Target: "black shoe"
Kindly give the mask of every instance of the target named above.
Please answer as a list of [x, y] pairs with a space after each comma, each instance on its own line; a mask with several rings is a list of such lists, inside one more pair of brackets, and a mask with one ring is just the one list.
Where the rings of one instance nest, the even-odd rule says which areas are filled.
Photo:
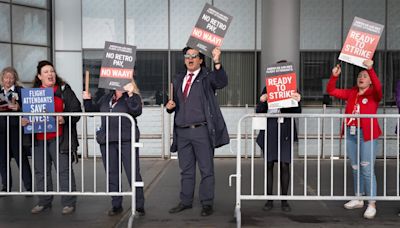
[[119, 214], [122, 213], [123, 209], [122, 207], [112, 207], [108, 212], [108, 216], [114, 216]]
[[210, 205], [203, 205], [201, 213], [201, 216], [208, 216], [212, 214], [213, 214], [213, 207]]
[[263, 208], [264, 211], [268, 211], [272, 209], [273, 207], [273, 201], [272, 200], [268, 200], [267, 203], [266, 202]]
[[170, 212], [171, 214], [180, 212], [184, 210], [192, 208], [192, 205], [185, 205], [181, 203], [180, 202], [177, 206], [169, 210], [169, 214]]
[[144, 208], [137, 208], [136, 211], [139, 216], [144, 216], [145, 214], [145, 212]]
[[281, 210], [285, 212], [290, 212], [291, 210], [291, 208], [287, 201], [282, 201], [281, 204]]

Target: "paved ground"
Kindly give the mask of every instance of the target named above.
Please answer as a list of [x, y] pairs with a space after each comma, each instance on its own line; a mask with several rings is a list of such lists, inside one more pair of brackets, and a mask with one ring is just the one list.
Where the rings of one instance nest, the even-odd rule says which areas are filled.
[[[142, 174], [145, 182], [146, 210], [146, 216], [134, 219], [134, 227], [237, 227], [233, 216], [235, 200], [235, 180], [233, 188], [228, 186], [228, 175], [235, 173], [236, 164], [234, 159], [215, 159], [216, 175], [216, 186], [215, 213], [210, 217], [200, 217], [201, 207], [196, 190], [193, 208], [174, 215], [169, 214], [168, 210], [178, 203], [179, 190], [180, 186], [179, 177], [179, 168], [176, 160], [167, 160], [142, 158]], [[275, 208], [269, 212], [261, 211], [264, 201], [242, 201], [242, 227], [398, 227], [400, 223], [400, 217], [397, 217], [397, 210], [400, 206], [400, 202], [388, 201], [378, 202], [378, 214], [374, 220], [362, 219], [363, 209], [349, 211], [342, 208], [344, 201], [291, 201], [292, 212], [286, 214], [280, 210], [280, 202], [275, 202]], [[122, 227], [126, 227], [128, 216], [124, 215], [111, 218], [105, 214], [110, 207], [110, 200], [108, 196], [82, 197], [78, 199], [77, 211], [73, 215], [62, 216], [59, 197], [55, 197], [52, 209], [42, 214], [36, 215], [30, 215], [30, 209], [35, 205], [36, 197], [28, 198], [21, 196], [8, 196], [0, 198], [0, 227]], [[343, 162], [335, 160], [334, 171], [334, 194], [343, 194]], [[303, 194], [304, 170], [302, 162], [296, 161], [294, 165], [294, 172], [295, 194]], [[307, 188], [308, 194], [313, 194], [317, 191], [316, 184], [316, 161], [309, 161], [307, 172]], [[387, 171], [387, 195], [396, 195], [395, 166], [395, 161], [389, 161]], [[325, 186], [321, 188], [321, 194], [329, 194], [330, 190], [330, 172], [329, 161], [322, 161], [321, 182]], [[262, 173], [262, 159], [257, 159], [256, 164], [255, 174], [256, 193], [263, 193]], [[249, 172], [250, 162], [246, 160], [243, 166], [243, 192], [249, 192], [250, 176]], [[378, 183], [382, 185], [383, 161], [377, 161]], [[96, 166], [98, 176], [105, 175], [100, 159]], [[129, 197], [125, 197], [124, 202], [125, 211], [129, 214]], [[80, 165], [75, 168], [78, 180], [80, 177]], [[85, 166], [93, 170], [93, 164], [86, 161]], [[378, 188], [378, 194], [382, 194], [383, 188]], [[90, 185], [84, 187], [90, 189]], [[348, 189], [350, 195], [352, 190]]]

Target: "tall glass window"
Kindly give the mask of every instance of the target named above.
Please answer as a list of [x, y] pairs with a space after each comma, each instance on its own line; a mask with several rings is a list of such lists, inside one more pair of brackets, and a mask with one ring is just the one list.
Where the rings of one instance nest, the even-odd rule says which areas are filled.
[[50, 20], [51, 0], [13, 0], [15, 1], [4, 3], [0, 3], [0, 70], [7, 66], [14, 66], [18, 72], [21, 80], [25, 84], [29, 86], [35, 75], [37, 62], [44, 59], [51, 59], [51, 24]]
[[167, 100], [168, 88], [168, 53], [165, 51], [137, 51], [136, 70], [136, 80], [140, 89], [144, 105], [156, 105], [165, 104]]
[[125, 17], [124, 0], [115, 0], [111, 1], [107, 0], [82, 0], [82, 22], [83, 34], [82, 32], [83, 40], [83, 48], [104, 48], [104, 41], [110, 41], [120, 43], [125, 43]]

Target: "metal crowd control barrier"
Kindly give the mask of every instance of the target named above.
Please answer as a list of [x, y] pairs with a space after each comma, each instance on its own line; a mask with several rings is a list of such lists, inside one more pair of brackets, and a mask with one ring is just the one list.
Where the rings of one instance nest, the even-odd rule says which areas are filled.
[[[399, 154], [400, 136], [399, 125], [400, 115], [396, 114], [355, 115], [345, 114], [249, 114], [244, 116], [239, 120], [237, 130], [236, 149], [236, 173], [229, 176], [229, 185], [232, 186], [232, 178], [236, 178], [236, 202], [234, 215], [237, 222], [237, 227], [241, 227], [241, 200], [355, 200], [400, 200], [399, 191]], [[377, 175], [376, 179], [382, 182], [383, 186], [376, 185], [380, 193], [375, 196], [360, 194], [360, 168], [355, 169], [357, 173], [357, 195], [351, 192], [353, 184], [349, 183], [353, 178], [349, 176], [355, 167], [348, 167], [346, 142], [347, 136], [347, 127], [342, 127], [344, 118], [355, 118], [360, 126], [360, 118], [372, 122], [374, 118], [379, 120], [382, 133], [379, 139], [381, 145], [377, 148], [381, 153], [383, 149], [383, 167], [379, 171], [383, 172], [382, 176]], [[269, 131], [267, 118], [287, 118], [291, 123], [291, 139], [293, 139], [295, 122], [303, 124], [304, 128], [299, 134], [303, 134], [303, 145], [296, 145], [297, 142], [290, 141], [291, 155], [291, 162], [289, 186], [287, 195], [282, 195], [280, 183], [281, 173], [281, 144], [277, 143], [277, 151], [278, 157], [277, 166], [277, 178], [272, 195], [267, 194], [267, 159], [255, 157], [255, 131], [262, 130]], [[251, 141], [252, 147], [249, 162], [242, 151], [242, 126], [249, 118], [251, 122]], [[388, 131], [395, 133], [394, 154], [388, 159]], [[321, 158], [321, 145], [322, 139], [330, 143], [330, 158], [326, 159]], [[307, 138], [316, 138], [317, 152], [311, 157], [309, 149], [310, 145]], [[334, 156], [335, 142], [344, 146], [344, 154], [342, 158]], [[360, 161], [360, 127], [357, 127], [357, 149], [358, 165], [364, 165]], [[278, 123], [278, 129], [273, 129], [278, 132], [278, 142], [280, 142], [281, 125]], [[300, 156], [293, 157], [299, 149], [305, 153]], [[303, 167], [295, 171], [294, 163]], [[268, 137], [265, 133], [265, 148], [267, 148]], [[315, 136], [310, 137], [310, 131], [317, 132]], [[339, 141], [336, 136], [341, 135], [340, 130], [344, 134]], [[322, 123], [326, 123], [324, 132], [322, 132]], [[372, 185], [372, 176], [367, 184]], [[371, 172], [375, 172], [374, 165]], [[392, 179], [388, 180], [388, 173]], [[315, 191], [311, 186], [316, 186]], [[334, 128], [340, 129], [334, 132]], [[374, 131], [372, 126], [371, 135]]]
[[[69, 162], [69, 191], [60, 191], [60, 185], [59, 155], [60, 149], [59, 138], [56, 138], [56, 161], [57, 168], [56, 183], [56, 188], [52, 191], [47, 191], [47, 156], [44, 156], [44, 167], [45, 173], [44, 182], [44, 191], [39, 192], [35, 190], [36, 187], [34, 171], [35, 164], [35, 141], [36, 141], [34, 129], [29, 137], [32, 140], [30, 148], [32, 159], [32, 191], [23, 191], [22, 169], [21, 165], [18, 174], [19, 186], [17, 190], [10, 189], [10, 162], [7, 162], [7, 183], [1, 183], [8, 188], [6, 192], [0, 191], [0, 196], [11, 195], [63, 195], [86, 196], [131, 196], [131, 214], [128, 224], [131, 228], [136, 211], [136, 187], [143, 187], [143, 182], [136, 181], [136, 148], [144, 146], [140, 143], [135, 142], [135, 137], [136, 133], [135, 128], [136, 125], [133, 117], [125, 113], [99, 113], [101, 112], [91, 113], [87, 112], [83, 113], [28, 113], [0, 112], [0, 118], [5, 118], [7, 133], [7, 141], [6, 145], [7, 161], [10, 161], [10, 121], [14, 118], [18, 118], [19, 127], [18, 131], [20, 139], [24, 133], [21, 124], [21, 119], [28, 116], [53, 117], [62, 116], [68, 120], [66, 122], [69, 126], [69, 136], [71, 136], [71, 117], [80, 117], [85, 118], [90, 117], [106, 117], [106, 160], [108, 161], [109, 157], [108, 136], [109, 132], [108, 128], [118, 128], [119, 136], [118, 144], [119, 146], [119, 160], [118, 164], [119, 170], [119, 192], [110, 192], [108, 183], [109, 181], [109, 161], [106, 165], [106, 178], [102, 183], [96, 172], [97, 155], [87, 160], [92, 160], [93, 167], [92, 174], [88, 167], [91, 164], [86, 164], [85, 159], [80, 160], [81, 171], [80, 182], [80, 186], [78, 180], [76, 192], [71, 190], [71, 172], [72, 162]], [[131, 179], [132, 187], [127, 186], [122, 186], [121, 169], [121, 118], [127, 118], [131, 124]], [[84, 124], [88, 121], [81, 121], [77, 123], [77, 132], [81, 133], [83, 142], [87, 141], [84, 132]], [[22, 140], [19, 140], [19, 165], [22, 164], [22, 159], [23, 147]], [[119, 126], [109, 126], [109, 118], [118, 118]], [[69, 137], [69, 160], [72, 161], [71, 137]], [[93, 140], [92, 148], [95, 154], [98, 147], [96, 140]], [[93, 135], [96, 135], [97, 127], [96, 119], [94, 118], [93, 131]], [[80, 145], [81, 155], [86, 148], [87, 143], [83, 143]], [[55, 120], [57, 135], [59, 130], [59, 124]], [[99, 184], [106, 185], [101, 187], [105, 190], [97, 189]], [[44, 118], [44, 124], [47, 125], [47, 118]], [[46, 144], [44, 144], [44, 151], [47, 152]], [[87, 187], [88, 184], [93, 184], [92, 188]], [[87, 180], [88, 176], [93, 178], [93, 180]], [[44, 128], [44, 133], [46, 133], [46, 128]], [[76, 176], [76, 181], [80, 178]], [[31, 124], [34, 126], [35, 122]]]

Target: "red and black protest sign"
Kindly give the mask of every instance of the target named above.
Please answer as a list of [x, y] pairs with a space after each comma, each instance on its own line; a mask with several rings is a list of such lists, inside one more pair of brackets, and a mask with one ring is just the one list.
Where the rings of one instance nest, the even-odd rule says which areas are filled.
[[134, 46], [116, 43], [106, 41], [105, 44], [104, 54], [100, 71], [99, 88], [103, 88], [123, 91], [123, 86], [131, 82], [133, 78], [134, 68], [136, 57], [136, 47]]
[[297, 91], [296, 73], [295, 72], [292, 63], [286, 62], [267, 66], [266, 73], [266, 87], [267, 95], [268, 109], [273, 109], [291, 107], [298, 107], [298, 102], [291, 98], [292, 94]]
[[229, 15], [207, 3], [206, 3], [194, 28], [191, 34], [187, 43], [187, 46], [191, 47], [208, 56], [212, 58], [212, 51], [215, 47], [219, 47], [222, 45], [223, 39], [230, 24], [232, 20], [232, 16]]
[[383, 25], [373, 22], [357, 17], [355, 17], [340, 54], [339, 59], [346, 62], [365, 68], [366, 66], [363, 65], [363, 61], [368, 59], [370, 60], [372, 59], [377, 46], [384, 27]]

